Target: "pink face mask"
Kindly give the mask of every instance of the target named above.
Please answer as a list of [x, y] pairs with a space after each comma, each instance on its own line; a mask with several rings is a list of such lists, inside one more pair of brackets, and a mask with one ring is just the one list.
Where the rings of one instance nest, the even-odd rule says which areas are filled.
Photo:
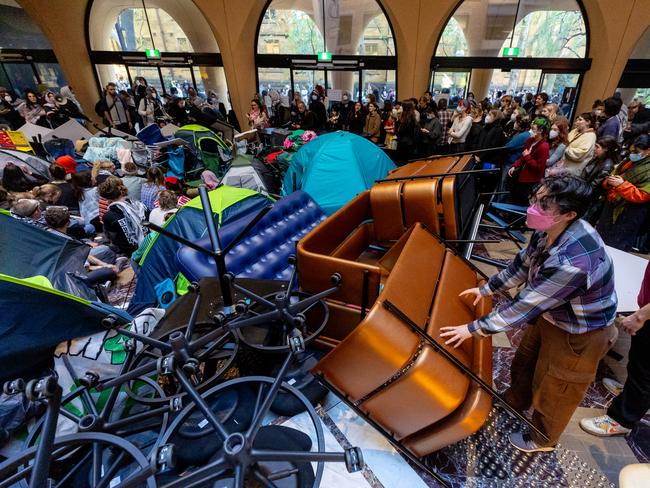
[[533, 204], [527, 208], [527, 216], [526, 223], [529, 228], [537, 230], [544, 231], [548, 230], [555, 222], [555, 217], [551, 214], [544, 210], [537, 204]]

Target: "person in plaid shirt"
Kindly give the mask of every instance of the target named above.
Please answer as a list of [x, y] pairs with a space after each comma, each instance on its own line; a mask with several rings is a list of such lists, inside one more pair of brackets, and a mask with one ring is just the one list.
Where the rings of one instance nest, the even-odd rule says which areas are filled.
[[442, 128], [442, 143], [438, 147], [438, 152], [441, 154], [445, 154], [448, 150], [449, 147], [448, 142], [448, 132], [451, 125], [452, 117], [454, 112], [448, 109], [448, 102], [446, 98], [441, 98], [438, 102], [438, 117], [440, 121]]
[[505, 400], [518, 411], [523, 412], [533, 407], [532, 423], [547, 437], [538, 436], [536, 432], [511, 434], [510, 441], [517, 449], [527, 452], [552, 451], [554, 447], [595, 376], [598, 363], [614, 343], [617, 336], [614, 320], [617, 308], [613, 264], [599, 235], [587, 222], [581, 219], [590, 205], [591, 185], [573, 174], [545, 178], [531, 198], [531, 205], [527, 210], [527, 226], [535, 230], [527, 247], [518, 253], [510, 265], [479, 288], [465, 290], [461, 295], [475, 296], [475, 304], [484, 296], [522, 286], [512, 302], [471, 323], [455, 327], [441, 327], [441, 335], [447, 344], [457, 347], [470, 336], [481, 337], [528, 324], [511, 366], [511, 385], [504, 395]]

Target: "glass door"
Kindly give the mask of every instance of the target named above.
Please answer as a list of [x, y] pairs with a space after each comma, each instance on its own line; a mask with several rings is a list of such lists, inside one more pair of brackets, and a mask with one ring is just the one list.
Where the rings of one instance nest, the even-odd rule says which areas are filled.
[[308, 103], [310, 94], [317, 85], [326, 86], [326, 76], [324, 70], [302, 69], [293, 69], [293, 87], [294, 93], [300, 93], [302, 100]]
[[430, 82], [430, 91], [438, 100], [442, 94], [444, 99], [447, 94], [449, 99], [454, 97], [461, 98], [465, 98], [467, 94], [470, 82], [470, 70], [454, 71], [433, 71]]
[[567, 118], [571, 119], [574, 115], [577, 98], [577, 92], [579, 87], [581, 75], [577, 73], [560, 73], [544, 72], [541, 83], [541, 91], [547, 93], [551, 102], [559, 105], [561, 111]]
[[520, 69], [513, 69], [509, 71], [494, 70], [490, 84], [490, 93], [489, 95], [491, 99], [496, 99], [497, 92], [514, 96], [523, 94], [529, 92], [534, 94], [538, 92], [539, 83], [542, 76], [542, 70]]

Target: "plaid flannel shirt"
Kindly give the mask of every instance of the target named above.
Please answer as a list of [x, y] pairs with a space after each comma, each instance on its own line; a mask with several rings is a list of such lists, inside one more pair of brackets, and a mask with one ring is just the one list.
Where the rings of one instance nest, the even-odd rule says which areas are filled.
[[477, 335], [492, 334], [533, 321], [540, 315], [558, 327], [572, 334], [579, 334], [607, 326], [614, 321], [617, 305], [617, 299], [614, 286], [614, 272], [612, 260], [606, 252], [604, 243], [593, 227], [579, 218], [569, 226], [549, 249], [545, 250], [547, 235], [543, 232], [534, 232], [528, 247], [520, 251], [508, 267], [493, 277], [480, 288], [482, 295], [490, 295], [498, 291], [505, 291], [525, 284], [512, 302], [469, 324], [469, 331]]

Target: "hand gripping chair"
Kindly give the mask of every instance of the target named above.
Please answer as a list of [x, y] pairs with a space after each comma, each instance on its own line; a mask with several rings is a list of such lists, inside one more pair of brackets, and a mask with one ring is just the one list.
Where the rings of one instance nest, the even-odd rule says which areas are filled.
[[[475, 308], [470, 301], [457, 296], [465, 289], [477, 286], [477, 275], [470, 266], [425, 229], [421, 224], [415, 224], [408, 235], [378, 298], [363, 321], [315, 366], [313, 372], [343, 396], [396, 443], [411, 454], [419, 458], [470, 435], [480, 428], [491, 410], [491, 397], [457, 367], [425, 341], [407, 324], [383, 305], [387, 301], [391, 302], [430, 336], [442, 344], [439, 334], [440, 327], [467, 323], [486, 314], [491, 308], [491, 299], [483, 298]], [[490, 385], [492, 380], [491, 338], [466, 340], [459, 349], [448, 349], [458, 359]]]

